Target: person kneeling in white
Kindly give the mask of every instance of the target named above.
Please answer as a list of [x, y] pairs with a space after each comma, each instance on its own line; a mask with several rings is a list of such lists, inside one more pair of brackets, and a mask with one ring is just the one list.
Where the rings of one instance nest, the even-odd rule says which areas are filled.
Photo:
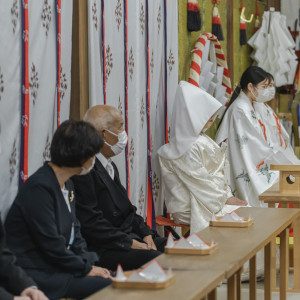
[[176, 223], [186, 224], [190, 224], [190, 232], [197, 232], [208, 226], [213, 213], [217, 215], [223, 215], [231, 212], [241, 206], [247, 205], [248, 203], [233, 196], [228, 183], [228, 163], [226, 157], [226, 144], [219, 146], [209, 137], [204, 133], [212, 124], [216, 114], [222, 105], [217, 100], [207, 93], [199, 88], [187, 82], [181, 81], [177, 88], [171, 122], [171, 135], [170, 142], [162, 146], [158, 151], [162, 175], [162, 179], [166, 206]]

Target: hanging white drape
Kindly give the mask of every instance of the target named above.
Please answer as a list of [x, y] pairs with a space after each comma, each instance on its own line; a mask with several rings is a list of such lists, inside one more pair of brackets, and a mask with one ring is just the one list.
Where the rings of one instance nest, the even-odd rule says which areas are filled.
[[0, 28], [5, 28], [5, 30], [0, 30], [1, 47], [0, 48], [0, 145], [1, 149], [0, 156], [0, 210], [3, 218], [6, 214], [18, 190], [20, 146], [20, 134], [21, 86], [21, 29], [21, 6], [19, 1], [7, 1], [2, 0], [0, 7]]
[[[57, 127], [58, 114], [61, 122], [69, 118], [69, 114], [71, 79], [71, 64], [72, 18], [73, 4], [72, 0], [66, 0], [62, 1], [54, 0], [35, 1], [31, 0], [0, 0], [0, 24], [2, 29], [0, 33], [1, 40], [0, 55], [0, 142], [2, 150], [0, 157], [0, 172], [1, 176], [0, 187], [1, 198], [0, 203], [0, 211], [5, 216], [18, 190], [19, 184], [38, 169], [43, 163], [50, 158], [50, 145], [54, 131]], [[28, 112], [25, 117], [22, 107], [25, 94], [29, 95]], [[28, 145], [22, 141], [21, 137], [26, 127], [28, 137]], [[57, 27], [58, 13], [57, 6], [61, 2], [60, 12], [61, 28]], [[28, 90], [22, 86], [24, 75], [28, 76]], [[28, 41], [28, 51], [23, 50], [24, 40]], [[60, 94], [60, 106], [57, 102], [57, 92], [59, 88]], [[28, 68], [22, 69], [26, 60]], [[20, 157], [22, 157], [24, 164], [20, 165]], [[58, 45], [58, 39], [61, 44], [60, 51]], [[58, 53], [60, 58], [60, 65], [58, 65]], [[29, 18], [24, 22], [25, 14]], [[58, 72], [60, 72], [60, 80], [58, 80]]]
[[[156, 1], [138, 0], [90, 0], [88, 4], [89, 58], [89, 82], [90, 106], [106, 103], [119, 109], [123, 114], [128, 136], [128, 149], [114, 158], [120, 172], [121, 181], [128, 191], [131, 201], [138, 208], [138, 213], [145, 217], [147, 213], [147, 201], [154, 201], [158, 213], [162, 213], [162, 202], [159, 196], [160, 184], [160, 171], [156, 151], [166, 141], [166, 133], [170, 132], [166, 121], [171, 115], [174, 96], [178, 81], [178, 10], [177, 1], [160, 0]], [[149, 167], [147, 160], [148, 150], [147, 135], [150, 126], [151, 137], [150, 141], [152, 162], [152, 197], [149, 198], [148, 187]], [[150, 119], [147, 123], [147, 82], [148, 78], [150, 86], [148, 103], [150, 107]], [[147, 57], [147, 33], [149, 44], [149, 65]]]
[[261, 27], [251, 38], [248, 43], [254, 50], [251, 56], [254, 61], [254, 64], [257, 65], [273, 75], [275, 84], [278, 87], [288, 84], [293, 84], [297, 65], [297, 57], [294, 50], [296, 45], [286, 25], [286, 17], [279, 12], [265, 11], [263, 15]]

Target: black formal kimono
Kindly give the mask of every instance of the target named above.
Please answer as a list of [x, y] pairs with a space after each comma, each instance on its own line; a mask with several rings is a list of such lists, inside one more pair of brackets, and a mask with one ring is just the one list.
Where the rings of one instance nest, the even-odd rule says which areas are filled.
[[[87, 251], [85, 240], [81, 237], [80, 225], [75, 215], [75, 199], [71, 180], [66, 182], [65, 186], [69, 193], [69, 208], [66, 202], [55, 174], [50, 166], [46, 163], [23, 184], [7, 216], [5, 224], [7, 235], [7, 244], [17, 257], [17, 264], [23, 268], [36, 282], [49, 298], [54, 299], [62, 297], [67, 297], [66, 293], [73, 279], [82, 277], [88, 279], [93, 277], [84, 277], [91, 269], [94, 264], [98, 259], [96, 253]], [[72, 227], [72, 222], [74, 225], [74, 239], [73, 244], [69, 245]], [[98, 278], [104, 281], [107, 279]]]
[[4, 237], [4, 233], [2, 223], [0, 217], [0, 300], [13, 300], [15, 295], [19, 296], [23, 290], [27, 288], [32, 286], [36, 286], [36, 283], [19, 267], [15, 265], [15, 257], [6, 247]]
[[[81, 224], [81, 230], [84, 237], [87, 242], [89, 250], [96, 251], [100, 257], [100, 265], [107, 268], [114, 270], [119, 262], [124, 269], [130, 269], [137, 268], [158, 255], [163, 251], [166, 240], [157, 236], [145, 223], [142, 217], [136, 214], [136, 207], [132, 205], [128, 198], [127, 193], [120, 181], [118, 170], [113, 162], [114, 172], [114, 181], [97, 158], [94, 167], [90, 173], [85, 176], [74, 176], [72, 179], [74, 183], [76, 198], [76, 212]], [[159, 251], [151, 250], [137, 250], [131, 249], [132, 243], [132, 239], [142, 242], [144, 237], [152, 234], [155, 243]]]

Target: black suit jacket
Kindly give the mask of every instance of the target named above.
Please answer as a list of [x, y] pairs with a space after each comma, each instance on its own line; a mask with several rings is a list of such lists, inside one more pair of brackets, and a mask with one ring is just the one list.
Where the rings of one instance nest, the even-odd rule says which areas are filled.
[[14, 295], [20, 295], [21, 292], [28, 287], [32, 286], [36, 286], [36, 283], [29, 277], [25, 273], [21, 268], [15, 265], [15, 258], [13, 254], [6, 248], [4, 237], [4, 233], [2, 223], [0, 217], [0, 300], [12, 300], [14, 297]]
[[87, 242], [89, 249], [95, 251], [99, 254], [106, 250], [112, 249], [115, 250], [127, 250], [131, 249], [132, 239], [142, 240], [146, 236], [151, 234], [151, 230], [145, 223], [142, 217], [136, 214], [136, 207], [131, 204], [126, 191], [120, 182], [118, 170], [112, 162], [115, 173], [114, 181], [109, 175], [97, 157], [94, 167], [89, 174], [82, 176], [75, 176], [72, 178], [75, 187], [76, 201], [76, 211], [78, 219], [80, 220], [82, 233]]
[[[73, 186], [71, 181], [64, 183], [69, 192], [69, 196], [71, 211], [70, 213], [55, 174], [50, 166], [46, 163], [24, 183], [11, 207], [6, 219], [5, 226], [7, 234], [7, 244], [17, 257], [17, 262], [38, 284], [41, 289], [51, 298], [58, 298], [63, 296], [67, 288], [69, 281], [75, 276], [79, 277], [84, 276], [91, 270], [92, 266], [98, 259], [96, 253], [87, 251], [85, 240], [81, 237], [80, 226], [75, 214], [75, 198], [71, 202]], [[75, 228], [75, 237], [73, 245], [68, 249], [69, 240], [72, 226], [72, 222], [74, 222]]]

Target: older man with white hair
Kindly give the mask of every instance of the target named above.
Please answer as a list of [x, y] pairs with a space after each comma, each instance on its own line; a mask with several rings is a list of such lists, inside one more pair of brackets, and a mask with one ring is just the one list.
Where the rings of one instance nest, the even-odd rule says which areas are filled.
[[137, 268], [161, 254], [164, 250], [166, 239], [160, 237], [146, 225], [143, 218], [136, 213], [136, 207], [132, 205], [128, 197], [125, 189], [120, 182], [118, 170], [111, 158], [121, 153], [127, 144], [127, 135], [123, 126], [123, 118], [120, 112], [116, 108], [106, 105], [98, 105], [89, 109], [85, 115], [84, 120], [92, 124], [101, 134], [105, 143], [96, 157], [96, 161], [93, 169], [87, 176], [78, 176], [73, 179], [75, 185], [75, 189], [77, 205], [77, 215], [82, 227], [82, 233], [87, 242], [89, 249], [97, 252], [100, 257], [99, 265], [115, 271], [118, 264], [122, 265], [123, 269], [127, 270]]

